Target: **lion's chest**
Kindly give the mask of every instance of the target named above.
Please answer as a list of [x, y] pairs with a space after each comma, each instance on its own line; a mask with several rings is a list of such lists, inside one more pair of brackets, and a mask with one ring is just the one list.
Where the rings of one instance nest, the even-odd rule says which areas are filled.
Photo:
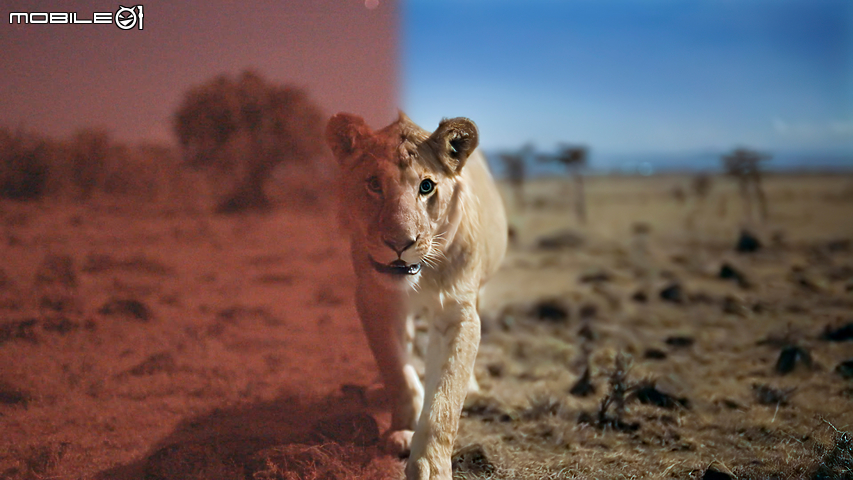
[[467, 309], [476, 309], [477, 290], [468, 288], [433, 289], [423, 288], [417, 291], [410, 292], [407, 298], [407, 314], [414, 318], [423, 318], [430, 326], [444, 331], [450, 326], [458, 322], [464, 317], [463, 313]]

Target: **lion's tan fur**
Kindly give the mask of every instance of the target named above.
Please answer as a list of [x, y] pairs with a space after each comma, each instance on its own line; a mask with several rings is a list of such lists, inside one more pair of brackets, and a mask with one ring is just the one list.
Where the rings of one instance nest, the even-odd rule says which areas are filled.
[[[371, 130], [361, 118], [344, 113], [332, 117], [327, 128], [327, 140], [340, 164], [340, 214], [343, 226], [351, 241], [352, 261], [357, 277], [356, 306], [387, 391], [393, 403], [392, 424], [387, 436], [389, 447], [401, 451], [411, 450], [406, 472], [409, 479], [451, 479], [450, 458], [463, 402], [470, 385], [476, 388], [472, 375], [480, 334], [477, 306], [480, 289], [499, 266], [506, 250], [507, 228], [502, 201], [482, 155], [477, 151], [478, 131], [471, 120], [460, 118], [442, 121], [435, 133], [426, 132], [401, 113], [397, 121], [378, 131]], [[425, 381], [422, 388], [408, 357], [411, 347], [411, 319], [418, 314], [428, 317], [430, 328]], [[387, 273], [387, 265], [420, 265], [418, 273]], [[434, 190], [426, 194], [419, 190], [427, 179], [434, 183]]]

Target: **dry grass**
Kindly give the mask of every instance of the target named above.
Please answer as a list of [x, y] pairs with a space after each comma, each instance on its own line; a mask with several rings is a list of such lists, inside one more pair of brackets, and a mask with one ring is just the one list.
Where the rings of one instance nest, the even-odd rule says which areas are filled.
[[[544, 479], [735, 478], [850, 479], [853, 387], [840, 365], [852, 357], [849, 325], [853, 322], [853, 225], [853, 177], [834, 177], [771, 177], [766, 181], [771, 219], [764, 225], [743, 225], [735, 188], [718, 178], [702, 199], [671, 197], [674, 186], [688, 192], [689, 177], [592, 178], [587, 182], [589, 226], [576, 226], [559, 182], [547, 179], [527, 187], [529, 209], [510, 212], [517, 240], [483, 300], [484, 333], [476, 370], [483, 392], [466, 400], [454, 462], [457, 478]], [[377, 375], [354, 310], [347, 244], [336, 233], [334, 215], [322, 206], [224, 218], [189, 209], [132, 206], [97, 199], [85, 204], [0, 204], [0, 404], [0, 479], [187, 479], [400, 478], [403, 464], [378, 451], [378, 437], [391, 419], [373, 400]], [[749, 255], [733, 251], [741, 228], [753, 230], [765, 247]], [[562, 239], [539, 247], [543, 237]]]

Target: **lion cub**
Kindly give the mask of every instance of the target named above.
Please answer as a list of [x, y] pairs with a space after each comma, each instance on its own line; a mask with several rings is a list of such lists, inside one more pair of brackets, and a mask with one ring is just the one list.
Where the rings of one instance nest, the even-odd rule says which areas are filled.
[[[360, 117], [342, 112], [329, 119], [325, 137], [340, 166], [340, 218], [351, 243], [352, 262], [357, 278], [356, 307], [393, 408], [391, 428], [387, 435], [387, 448], [401, 455], [409, 452], [406, 474], [408, 479], [451, 479], [451, 455], [463, 403], [469, 387], [476, 390], [473, 369], [480, 338], [480, 321], [477, 309], [480, 288], [498, 268], [506, 251], [507, 227], [503, 203], [482, 155], [478, 152], [478, 128], [469, 118], [444, 119], [433, 133], [426, 132], [401, 113], [397, 121], [380, 130], [372, 131]], [[423, 387], [409, 359], [413, 334], [412, 318], [419, 314], [430, 320], [425, 379]]]

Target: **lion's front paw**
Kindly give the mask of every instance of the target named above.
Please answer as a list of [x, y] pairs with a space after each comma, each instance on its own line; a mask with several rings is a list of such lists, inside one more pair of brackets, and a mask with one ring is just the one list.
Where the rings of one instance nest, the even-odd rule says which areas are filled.
[[449, 461], [445, 462], [430, 461], [426, 458], [415, 459], [410, 457], [406, 466], [406, 480], [452, 480], [452, 469]]
[[410, 430], [396, 430], [398, 431], [389, 432], [386, 437], [384, 447], [385, 452], [391, 455], [395, 455], [401, 458], [408, 457], [410, 453], [412, 440], [414, 431]]

